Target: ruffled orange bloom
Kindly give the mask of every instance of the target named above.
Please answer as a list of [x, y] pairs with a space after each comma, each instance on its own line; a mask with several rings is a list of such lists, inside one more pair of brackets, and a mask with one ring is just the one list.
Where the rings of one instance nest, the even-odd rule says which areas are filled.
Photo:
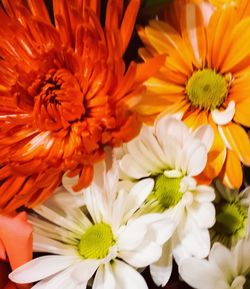
[[141, 57], [147, 62], [153, 55], [166, 54], [165, 64], [157, 74], [146, 82], [148, 90], [144, 98], [137, 108], [144, 121], [152, 122], [158, 114], [178, 114], [190, 127], [194, 128], [200, 125], [209, 123], [214, 128], [215, 140], [208, 158], [208, 164], [202, 177], [208, 182], [219, 174], [224, 183], [230, 187], [240, 187], [242, 180], [242, 173], [241, 162], [246, 165], [250, 165], [250, 141], [242, 125], [250, 128], [250, 116], [249, 112], [250, 98], [250, 17], [242, 18], [232, 6], [224, 9], [219, 9], [212, 13], [208, 10], [202, 11], [196, 4], [175, 1], [174, 5], [178, 4], [179, 10], [175, 9], [176, 20], [171, 19], [172, 26], [166, 22], [152, 20], [148, 27], [139, 29], [139, 33], [146, 47], [140, 50]]
[[[12, 270], [13, 270], [27, 262], [32, 259], [32, 226], [29, 224], [27, 222], [26, 214], [23, 212], [15, 216], [9, 216], [0, 214], [0, 260], [7, 261], [9, 262]], [[26, 285], [16, 285], [8, 280], [8, 276], [9, 270], [7, 263], [0, 262], [0, 289], [27, 289], [32, 286]]]
[[130, 108], [135, 104], [143, 89], [140, 78], [136, 78], [137, 68], [136, 63], [131, 63], [126, 70], [123, 55], [128, 45], [141, 0], [130, 0], [123, 14], [123, 0], [109, 0], [107, 4], [105, 26], [103, 30], [99, 19], [101, 0], [54, 0], [52, 21], [43, 0], [20, 0], [16, 1], [2, 0], [4, 9], [0, 9], [0, 158], [0, 209], [11, 211], [23, 205], [30, 207], [42, 202], [50, 195], [61, 182], [62, 175], [66, 172], [71, 176], [80, 175], [79, 181], [74, 187], [75, 191], [87, 186], [91, 182], [93, 173], [93, 164], [103, 158], [105, 146], [118, 146], [134, 137], [141, 128], [135, 113]]

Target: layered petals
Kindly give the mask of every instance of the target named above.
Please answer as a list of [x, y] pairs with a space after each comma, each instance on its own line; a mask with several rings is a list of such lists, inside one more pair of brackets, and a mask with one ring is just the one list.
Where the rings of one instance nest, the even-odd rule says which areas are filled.
[[128, 45], [140, 4], [138, 0], [130, 0], [127, 7], [123, 12], [123, 1], [108, 1], [104, 29], [101, 27], [100, 18], [101, 1], [53, 1], [53, 17], [56, 24], [52, 23], [44, 1], [18, 1], [3, 1], [3, 6], [0, 10], [0, 33], [1, 37], [0, 52], [1, 56], [0, 65], [0, 152], [0, 208], [6, 211], [13, 211], [22, 205], [33, 207], [43, 202], [60, 185], [62, 176], [66, 173], [70, 177], [78, 176], [72, 191], [77, 191], [89, 185], [93, 176], [93, 165], [105, 157], [105, 146], [118, 146], [134, 137], [139, 132], [140, 124], [136, 114], [130, 109], [136, 104], [143, 90], [142, 80], [137, 79], [137, 64], [131, 63], [126, 70], [123, 56]]

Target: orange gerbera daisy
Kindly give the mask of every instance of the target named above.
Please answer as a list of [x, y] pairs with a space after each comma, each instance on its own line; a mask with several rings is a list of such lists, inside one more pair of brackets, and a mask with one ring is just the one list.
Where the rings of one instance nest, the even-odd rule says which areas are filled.
[[219, 174], [224, 183], [230, 187], [240, 187], [242, 180], [242, 173], [241, 162], [246, 165], [250, 165], [250, 141], [242, 125], [250, 128], [250, 116], [249, 112], [250, 98], [250, 18], [240, 18], [236, 9], [230, 7], [219, 9], [213, 13], [210, 19], [206, 19], [207, 11], [203, 11], [194, 3], [181, 4], [177, 18], [180, 22], [175, 28], [166, 22], [152, 20], [145, 29], [140, 28], [139, 33], [146, 47], [140, 50], [141, 57], [147, 62], [152, 55], [163, 54], [167, 55], [165, 64], [157, 74], [146, 82], [148, 90], [137, 109], [146, 122], [151, 122], [159, 113], [170, 114], [178, 114], [192, 129], [199, 125], [209, 123], [214, 129], [215, 139], [203, 177], [208, 181], [212, 179]]
[[109, 0], [107, 4], [105, 26], [103, 30], [99, 19], [101, 0], [53, 0], [53, 19], [51, 20], [43, 0], [20, 0], [16, 1], [2, 0], [3, 7], [0, 11], [0, 146], [0, 209], [11, 211], [22, 205], [33, 206], [45, 200], [61, 182], [62, 175], [66, 172], [71, 176], [80, 175], [78, 183], [74, 187], [74, 191], [87, 186], [91, 182], [93, 173], [93, 164], [103, 158], [105, 145], [116, 146], [128, 141], [138, 133], [140, 126], [135, 113], [130, 110], [137, 100], [144, 88], [136, 77], [137, 67], [135, 63], [131, 63], [126, 71], [123, 55], [129, 42], [141, 0], [130, 0], [123, 14], [123, 0]]

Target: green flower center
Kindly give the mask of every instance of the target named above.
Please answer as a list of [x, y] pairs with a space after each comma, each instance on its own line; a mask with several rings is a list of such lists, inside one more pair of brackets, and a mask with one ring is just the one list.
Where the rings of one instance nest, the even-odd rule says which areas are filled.
[[189, 79], [186, 86], [186, 92], [189, 99], [193, 106], [209, 110], [210, 109], [214, 109], [220, 106], [224, 101], [227, 95], [228, 91], [228, 84], [224, 77], [213, 70], [209, 69], [205, 69], [194, 72], [193, 75]]
[[94, 225], [87, 229], [85, 233], [82, 236], [78, 247], [79, 253], [82, 256], [87, 259], [100, 259], [104, 258], [108, 255], [110, 247], [114, 244], [114, 238], [111, 227], [108, 225], [104, 223], [101, 223]]
[[233, 203], [228, 203], [222, 206], [219, 212], [216, 217], [216, 222], [215, 227], [216, 231], [222, 234], [227, 235], [236, 235], [236, 234], [240, 237], [244, 237], [245, 235], [245, 227], [247, 219], [247, 208], [243, 206], [238, 202], [231, 202]]
[[154, 193], [155, 198], [157, 199], [159, 203], [164, 209], [169, 209], [167, 208], [173, 207], [178, 204], [184, 194], [180, 192], [180, 185], [182, 178], [183, 177], [177, 177], [169, 178], [162, 174], [162, 175], [157, 176], [155, 180]]

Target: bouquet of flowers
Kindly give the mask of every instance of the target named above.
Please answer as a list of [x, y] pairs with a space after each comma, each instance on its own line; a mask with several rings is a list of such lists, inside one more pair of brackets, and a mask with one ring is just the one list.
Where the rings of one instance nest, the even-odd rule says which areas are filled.
[[250, 126], [250, 0], [41, 0], [1, 0], [0, 12], [0, 289], [148, 289], [159, 288], [236, 289], [250, 289], [250, 173], [250, 140], [248, 130]]

